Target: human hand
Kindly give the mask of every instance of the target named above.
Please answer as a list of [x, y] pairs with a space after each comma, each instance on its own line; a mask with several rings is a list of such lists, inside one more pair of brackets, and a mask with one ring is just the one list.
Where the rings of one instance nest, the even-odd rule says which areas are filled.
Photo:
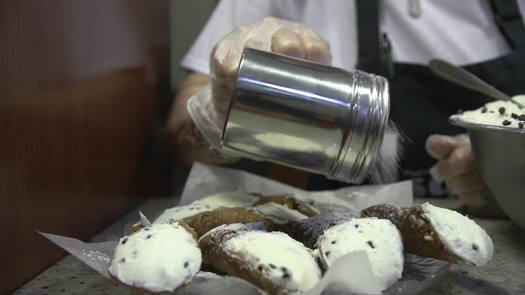
[[426, 149], [430, 156], [437, 160], [437, 163], [430, 169], [430, 173], [434, 179], [440, 182], [444, 181], [451, 192], [456, 195], [465, 205], [475, 207], [483, 205], [484, 200], [482, 200], [483, 192], [485, 185], [477, 169], [475, 158], [472, 149], [469, 137], [465, 134], [455, 136], [437, 135], [430, 135], [426, 141]]
[[221, 127], [228, 109], [228, 103], [232, 93], [233, 85], [238, 65], [243, 51], [246, 47], [273, 52], [285, 55], [304, 59], [323, 64], [331, 64], [330, 47], [326, 40], [315, 34], [310, 28], [302, 24], [269, 17], [258, 22], [239, 26], [217, 44], [212, 51], [210, 63], [210, 75], [212, 86], [212, 107], [217, 116], [218, 121]]

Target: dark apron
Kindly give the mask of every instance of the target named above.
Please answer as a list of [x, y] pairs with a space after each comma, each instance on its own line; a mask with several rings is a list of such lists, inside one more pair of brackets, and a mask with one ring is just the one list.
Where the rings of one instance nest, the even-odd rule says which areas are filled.
[[[404, 159], [402, 160], [400, 172], [401, 179], [413, 179], [415, 197], [430, 196], [435, 197], [446, 196], [446, 189], [432, 180], [427, 171], [436, 162], [425, 152], [425, 139], [432, 134], [444, 134], [453, 135], [466, 132], [464, 129], [453, 126], [448, 123], [449, 116], [460, 110], [477, 109], [491, 99], [480, 94], [460, 87], [437, 77], [425, 66], [392, 62], [390, 44], [387, 36], [379, 31], [378, 0], [357, 0], [359, 54], [358, 69], [382, 75], [389, 79], [391, 99], [391, 117], [407, 138], [404, 143]], [[515, 0], [492, 0], [491, 4], [497, 24], [514, 52], [505, 56], [481, 63], [465, 66], [466, 69], [509, 95], [521, 94], [525, 93], [525, 30], [517, 4]], [[325, 189], [341, 186], [341, 184], [324, 180], [320, 177], [314, 176], [309, 179], [310, 188]]]

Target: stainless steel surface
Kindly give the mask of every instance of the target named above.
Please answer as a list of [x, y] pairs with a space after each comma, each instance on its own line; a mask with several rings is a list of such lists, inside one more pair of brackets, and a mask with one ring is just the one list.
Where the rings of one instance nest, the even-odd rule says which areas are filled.
[[453, 124], [467, 128], [480, 172], [494, 198], [505, 212], [516, 224], [525, 230], [525, 130], [505, 128], [497, 126], [488, 126], [461, 122], [458, 116], [454, 116], [450, 119]]
[[382, 141], [389, 114], [389, 96], [387, 79], [359, 71], [349, 72], [336, 68], [251, 49], [245, 49], [238, 71], [227, 120], [223, 129], [222, 140], [224, 147], [261, 159], [325, 175], [330, 178], [348, 182], [358, 183], [365, 180], [374, 164]]
[[433, 73], [449, 81], [464, 87], [481, 93], [498, 100], [511, 100], [522, 107], [523, 105], [516, 101], [506, 94], [500, 91], [462, 68], [449, 63], [443, 60], [438, 59], [430, 60], [429, 66]]

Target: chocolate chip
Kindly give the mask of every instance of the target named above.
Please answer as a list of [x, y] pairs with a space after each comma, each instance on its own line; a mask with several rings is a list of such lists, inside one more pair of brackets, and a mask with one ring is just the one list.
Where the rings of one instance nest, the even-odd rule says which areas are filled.
[[367, 243], [373, 250], [375, 247], [375, 246], [372, 241], [367, 241]]
[[487, 107], [483, 107], [481, 111], [482, 113], [486, 113], [488, 111]]
[[71, 276], [70, 279], [76, 279], [76, 276]]
[[498, 110], [498, 111], [501, 115], [505, 114], [505, 108], [504, 107], [500, 107]]
[[522, 129], [524, 128], [525, 123], [523, 122], [519, 122], [518, 125], [519, 128]]
[[489, 111], [489, 113], [496, 113], [493, 111]]
[[330, 222], [329, 227], [335, 226], [337, 224], [335, 223], [331, 223]]
[[138, 254], [138, 252], [139, 251], [135, 250], [131, 253], [133, 254], [133, 258], [137, 258]]
[[190, 263], [186, 261], [185, 263], [184, 261], [184, 268], [188, 268], [189, 264]]
[[289, 279], [290, 278], [290, 274], [288, 273], [284, 273], [282, 276], [283, 279]]
[[502, 123], [503, 126], [507, 126], [511, 124], [511, 121], [506, 120], [505, 119]]
[[286, 267], [281, 267], [281, 270], [286, 273], [288, 271]]
[[153, 236], [150, 234], [146, 236], [146, 239], [149, 239]]
[[257, 267], [258, 271], [262, 272], [263, 270], [263, 265], [260, 265]]
[[121, 244], [126, 244], [126, 243], [128, 239], [128, 237], [125, 237], [121, 242]]
[[314, 205], [314, 201], [313, 200], [309, 200], [311, 201], [308, 201], [309, 206], [310, 205]]
[[336, 244], [336, 240], [334, 240], [330, 243], [332, 244]]
[[326, 251], [328, 252], [325, 252], [325, 256], [328, 257], [330, 255], [330, 251]]
[[121, 258], [120, 261], [120, 263], [125, 263], [126, 261], [126, 259], [125, 258]]
[[479, 246], [475, 243], [472, 244], [472, 249], [476, 251], [479, 249]]
[[274, 264], [270, 263], [269, 265], [272, 269], [276, 269], [276, 266]]
[[525, 114], [523, 114], [517, 117], [519, 118], [516, 118], [520, 121], [525, 121]]
[[519, 116], [515, 113], [511, 113], [511, 117], [514, 119], [518, 119]]
[[355, 228], [359, 228], [359, 224], [355, 224], [354, 226]]
[[143, 227], [144, 231], [148, 231], [151, 229], [149, 227], [145, 227], [144, 229]]

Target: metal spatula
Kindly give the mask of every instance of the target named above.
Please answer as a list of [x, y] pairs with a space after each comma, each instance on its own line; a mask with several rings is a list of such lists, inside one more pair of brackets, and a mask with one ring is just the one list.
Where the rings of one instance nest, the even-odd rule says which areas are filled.
[[464, 69], [439, 59], [434, 59], [429, 62], [429, 66], [432, 72], [444, 79], [464, 87], [486, 95], [495, 99], [512, 101], [519, 106], [524, 108], [524, 105], [518, 102], [511, 97], [495, 88]]

